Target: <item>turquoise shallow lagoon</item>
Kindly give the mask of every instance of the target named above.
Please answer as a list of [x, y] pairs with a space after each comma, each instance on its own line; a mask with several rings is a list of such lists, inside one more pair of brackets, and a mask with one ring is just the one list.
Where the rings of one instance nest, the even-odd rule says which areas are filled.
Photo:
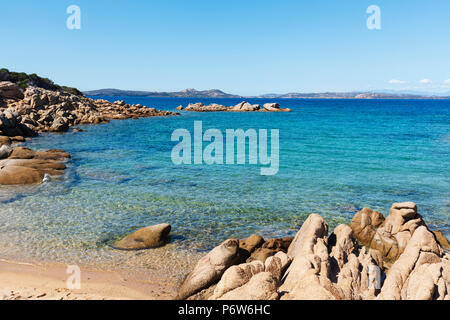
[[[39, 186], [27, 187], [1, 187], [0, 192], [0, 257], [125, 266], [140, 266], [152, 268], [179, 257], [182, 261], [172, 267], [182, 271], [194, 262], [196, 257], [228, 237], [245, 237], [256, 232], [266, 237], [293, 235], [310, 213], [322, 214], [332, 228], [341, 223], [348, 223], [356, 212], [366, 206], [386, 214], [393, 202], [414, 201], [430, 227], [441, 230], [450, 238], [450, 101], [425, 100], [279, 100], [280, 105], [293, 109], [291, 113], [194, 113], [182, 112], [181, 116], [117, 121], [108, 124], [80, 126], [85, 132], [60, 134], [43, 134], [25, 144], [32, 149], [62, 148], [72, 154], [65, 176]], [[176, 143], [170, 139], [173, 130], [184, 127], [192, 132], [194, 120], [202, 120], [204, 129], [280, 129], [280, 169], [276, 176], [260, 176], [260, 165], [174, 165], [171, 160], [171, 150]], [[167, 247], [139, 252], [126, 252], [110, 249], [109, 242], [138, 228], [166, 221], [172, 225], [172, 240]], [[198, 101], [233, 105], [241, 101], [236, 99], [188, 99], [120, 97], [107, 100], [123, 99], [128, 103], [137, 103], [166, 110], [173, 110], [179, 105]], [[248, 99], [256, 104], [274, 100]]]

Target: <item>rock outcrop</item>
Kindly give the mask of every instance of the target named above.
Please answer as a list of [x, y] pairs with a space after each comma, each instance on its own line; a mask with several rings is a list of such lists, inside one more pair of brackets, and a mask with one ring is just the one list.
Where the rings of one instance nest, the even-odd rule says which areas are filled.
[[221, 112], [225, 111], [234, 112], [254, 112], [258, 111], [267, 112], [288, 112], [292, 110], [285, 108], [280, 108], [280, 105], [277, 103], [268, 103], [264, 104], [263, 108], [258, 104], [252, 104], [244, 101], [236, 105], [228, 107], [221, 105], [213, 103], [209, 105], [205, 105], [202, 103], [198, 103], [190, 104], [184, 109], [182, 105], [176, 108], [177, 110], [181, 110], [197, 112]]
[[277, 103], [267, 103], [263, 105], [263, 107], [265, 111], [274, 112], [289, 112], [292, 111], [288, 108], [280, 108], [280, 105]]
[[[439, 243], [447, 241], [442, 233], [434, 233], [428, 230], [414, 203], [407, 202], [394, 204], [385, 220], [382, 214], [366, 208], [356, 214], [350, 225], [339, 224], [330, 235], [328, 231], [328, 225], [323, 218], [315, 214], [309, 216], [293, 239], [272, 239], [265, 242], [260, 236], [254, 235], [240, 241], [232, 239], [225, 241], [233, 244], [233, 257], [227, 254], [228, 268], [224, 263], [220, 263], [220, 272], [215, 272], [208, 258], [217, 248], [202, 259], [180, 289], [179, 299], [198, 293], [190, 299], [231, 300], [262, 300], [266, 299], [303, 300], [422, 299], [450, 299], [450, 254], [446, 253]], [[286, 248], [261, 260], [255, 259], [246, 263], [239, 262], [246, 257], [241, 252], [252, 255], [264, 246], [271, 247]], [[195, 282], [195, 290], [185, 290]], [[363, 241], [368, 244], [363, 247], [359, 246]]]
[[259, 261], [255, 261], [248, 263], [232, 266], [226, 270], [221, 278], [214, 291], [213, 296], [209, 299], [212, 300], [217, 299], [221, 297], [226, 293], [244, 285], [257, 273], [264, 272], [265, 268], [264, 264]]
[[261, 272], [252, 277], [246, 284], [233, 290], [228, 292], [221, 296], [218, 300], [276, 300], [280, 294], [277, 291], [278, 284], [278, 280], [269, 272]]
[[450, 300], [450, 254], [445, 254], [433, 235], [425, 226], [420, 226], [414, 233], [412, 237], [409, 241], [403, 253], [390, 269], [385, 280], [378, 299], [399, 300]]
[[3, 136], [15, 137], [18, 136], [35, 136], [38, 134], [34, 130], [26, 125], [27, 124], [22, 123], [23, 118], [18, 111], [12, 108], [8, 108], [0, 112], [0, 135]]
[[[177, 114], [167, 111], [160, 111], [153, 108], [148, 108], [139, 104], [133, 105], [129, 105], [122, 101], [117, 101], [113, 103], [101, 99], [95, 100], [86, 97], [82, 95], [77, 95], [62, 91], [56, 91], [30, 86], [21, 95], [13, 94], [12, 87], [17, 85], [12, 84], [7, 91], [0, 91], [0, 110], [4, 109], [3, 113], [10, 112], [15, 112], [11, 118], [8, 114], [0, 114], [0, 135], [13, 136], [33, 136], [37, 132], [66, 132], [70, 127], [82, 124], [95, 124], [104, 123], [114, 119], [125, 119], [145, 117], [174, 115]], [[3, 122], [6, 117], [11, 123]]]
[[260, 105], [258, 104], [253, 104], [253, 105], [249, 103], [244, 101], [234, 106], [230, 107], [229, 111], [239, 111], [243, 112], [250, 111], [259, 111], [260, 109]]
[[[66, 166], [62, 163], [70, 157], [67, 153], [51, 150], [45, 153], [41, 152], [36, 153], [29, 149], [3, 147], [16, 142], [24, 142], [26, 137], [38, 136], [38, 132], [66, 132], [71, 127], [82, 124], [99, 124], [114, 119], [125, 119], [145, 117], [173, 115], [177, 114], [167, 111], [159, 111], [154, 108], [148, 108], [139, 104], [129, 105], [123, 101], [109, 102], [105, 100], [95, 100], [85, 97], [76, 89], [57, 86], [47, 79], [43, 79], [31, 74], [28, 80], [29, 85], [24, 92], [17, 84], [7, 81], [0, 81], [0, 184], [34, 184], [42, 182], [45, 174], [54, 175], [61, 175]], [[9, 77], [10, 73], [2, 71], [5, 77]], [[40, 83], [40, 87], [34, 86], [35, 82]], [[57, 159], [53, 159], [56, 153]]]
[[166, 243], [169, 234], [171, 230], [171, 225], [164, 223], [165, 224], [160, 224], [146, 227], [138, 230], [120, 240], [115, 242], [112, 246], [115, 248], [125, 250], [138, 250], [158, 247], [162, 246]]
[[0, 97], [15, 99], [23, 99], [24, 95], [23, 96], [23, 92], [20, 87], [16, 84], [12, 82], [6, 81], [1, 81], [0, 84]]
[[14, 148], [7, 159], [0, 160], [0, 185], [13, 185], [38, 184], [43, 181], [45, 174], [52, 175], [62, 175], [67, 166], [63, 162], [67, 161], [71, 156], [62, 150], [50, 150], [43, 152], [35, 152], [26, 148]]
[[389, 211], [389, 215], [384, 219], [383, 215], [366, 208], [357, 213], [350, 224], [350, 226], [354, 232], [356, 238], [364, 245], [370, 248], [370, 252], [372, 256], [380, 265], [384, 264], [388, 267], [397, 260], [404, 250], [413, 233], [419, 226], [424, 225], [423, 219], [417, 212], [417, 207], [415, 203], [409, 202], [403, 203], [394, 203]]
[[192, 272], [188, 275], [178, 292], [177, 299], [185, 299], [194, 294], [204, 289], [205, 289], [219, 281], [225, 271], [231, 266], [237, 263], [239, 242], [235, 239], [230, 239], [225, 241], [211, 251], [204, 257], [200, 259]]
[[257, 247], [251, 254], [247, 261], [248, 262], [255, 261], [253, 260], [258, 260], [264, 263], [269, 257], [274, 256], [277, 252], [282, 252], [286, 253], [294, 237], [286, 237], [284, 238], [278, 238], [270, 239], [262, 244], [261, 247]]
[[222, 105], [216, 104], [205, 105], [202, 103], [193, 103], [195, 104], [190, 104], [183, 110], [187, 111], [204, 112], [210, 112], [227, 111], [227, 107]]

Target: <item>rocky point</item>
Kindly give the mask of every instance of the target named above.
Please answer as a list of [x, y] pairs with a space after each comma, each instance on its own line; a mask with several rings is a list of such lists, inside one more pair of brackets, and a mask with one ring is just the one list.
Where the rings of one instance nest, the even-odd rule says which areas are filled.
[[[84, 124], [96, 124], [105, 123], [111, 120], [132, 119], [144, 117], [177, 115], [175, 113], [148, 108], [139, 104], [133, 105], [127, 104], [123, 101], [110, 102], [102, 99], [96, 100], [88, 98], [81, 94], [75, 94], [61, 90], [51, 90], [29, 85], [24, 91], [15, 83], [8, 81], [0, 81], [0, 184], [33, 184], [42, 182], [46, 174], [50, 175], [61, 174], [67, 165], [63, 164], [71, 157], [62, 150], [49, 150], [45, 152], [34, 152], [28, 149], [17, 147], [16, 143], [25, 142], [27, 138], [36, 136], [41, 132], [66, 132], [72, 127]], [[74, 128], [75, 133], [82, 130]]]

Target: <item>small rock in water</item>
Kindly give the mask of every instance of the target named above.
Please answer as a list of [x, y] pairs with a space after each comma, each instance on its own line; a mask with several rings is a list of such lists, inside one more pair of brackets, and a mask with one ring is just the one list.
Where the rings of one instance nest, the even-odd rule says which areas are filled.
[[164, 224], [160, 224], [146, 227], [138, 230], [122, 239], [123, 240], [116, 241], [113, 245], [114, 248], [128, 250], [135, 250], [153, 248], [163, 246], [166, 242], [168, 236], [171, 230], [171, 226], [165, 222]]

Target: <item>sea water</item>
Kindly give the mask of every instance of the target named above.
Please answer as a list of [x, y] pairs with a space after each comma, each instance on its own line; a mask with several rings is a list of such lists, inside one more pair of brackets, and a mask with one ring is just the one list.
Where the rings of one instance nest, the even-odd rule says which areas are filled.
[[[229, 237], [244, 238], [256, 232], [267, 238], [294, 234], [311, 212], [324, 216], [331, 229], [341, 223], [349, 223], [353, 215], [365, 206], [386, 214], [393, 202], [414, 201], [430, 228], [442, 230], [446, 236], [450, 237], [450, 100], [296, 100], [248, 99], [251, 103], [279, 102], [281, 106], [293, 109], [288, 113], [250, 112], [246, 113], [228, 112], [198, 113], [182, 111], [180, 116], [160, 117], [112, 121], [108, 124], [79, 126], [84, 132], [59, 134], [44, 133], [24, 145], [36, 150], [55, 148], [64, 149], [73, 156], [64, 175], [38, 186], [0, 187], [0, 257], [93, 264], [124, 267], [167, 268], [169, 260], [174, 272], [190, 268], [200, 255]], [[171, 133], [180, 127], [193, 132], [194, 121], [202, 121], [203, 130], [211, 129], [279, 129], [279, 172], [272, 176], [262, 176], [258, 165], [175, 165], [171, 159], [171, 152], [176, 143], [171, 141]], [[109, 246], [111, 242], [139, 228], [158, 223], [170, 223], [172, 227], [170, 244], [164, 248], [134, 252], [117, 251]], [[177, 106], [192, 102], [217, 103], [229, 106], [238, 103], [241, 99], [181, 99], [175, 98], [103, 97], [111, 101], [122, 99], [128, 103], [174, 111]]]

